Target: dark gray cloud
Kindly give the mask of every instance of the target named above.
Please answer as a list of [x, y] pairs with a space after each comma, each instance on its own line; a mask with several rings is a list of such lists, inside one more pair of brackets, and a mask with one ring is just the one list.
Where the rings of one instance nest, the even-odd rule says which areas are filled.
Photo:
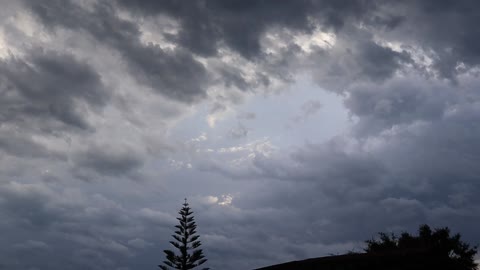
[[249, 81], [245, 78], [246, 76], [245, 72], [239, 68], [229, 65], [222, 63], [218, 63], [220, 64], [212, 65], [212, 68], [217, 70], [221, 75], [222, 80], [225, 87], [229, 88], [233, 86], [241, 90], [250, 90], [259, 86], [267, 87], [270, 82], [267, 76], [259, 73], [255, 74], [253, 81]]
[[357, 127], [359, 134], [371, 134], [402, 124], [410, 124], [416, 121], [429, 121], [441, 119], [448, 107], [460, 102], [464, 99], [468, 97], [474, 98], [474, 93], [470, 90], [466, 90], [466, 96], [456, 95], [457, 89], [453, 89], [448, 85], [423, 80], [419, 77], [413, 76], [407, 80], [403, 79], [394, 79], [382, 84], [373, 84], [371, 83], [359, 84], [354, 87], [349, 88], [350, 96], [345, 100], [345, 104], [352, 114], [360, 117]]
[[[401, 4], [392, 2], [356, 1], [284, 1], [280, 3], [273, 1], [204, 1], [186, 4], [173, 1], [137, 1], [121, 0], [117, 3], [133, 16], [143, 15], [148, 17], [163, 15], [179, 22], [180, 28], [178, 34], [162, 33], [166, 38], [184, 48], [164, 49], [157, 45], [143, 44], [140, 40], [141, 31], [135, 22], [122, 19], [118, 16], [114, 7], [103, 4], [93, 5], [93, 12], [73, 3], [39, 2], [28, 2], [32, 9], [47, 26], [60, 26], [88, 32], [100, 41], [117, 49], [124, 57], [134, 76], [141, 82], [174, 99], [190, 102], [203, 95], [208, 81], [205, 67], [193, 58], [190, 52], [206, 56], [215, 56], [223, 45], [251, 60], [272, 58], [261, 49], [261, 39], [268, 30], [284, 27], [299, 32], [311, 33], [315, 29], [331, 30], [340, 36], [344, 35], [351, 36], [349, 42], [354, 41], [351, 48], [343, 47], [344, 61], [332, 60], [327, 68], [327, 79], [353, 76], [355, 80], [370, 78], [375, 80], [388, 78], [403, 65], [412, 63], [408, 51], [398, 52], [374, 42], [366, 31], [352, 31], [352, 26], [364, 25], [367, 30], [383, 38], [422, 49], [434, 62], [429, 67], [445, 77], [452, 78], [461, 71], [476, 65], [475, 44], [471, 39], [476, 33], [462, 31], [475, 20], [475, 15], [466, 11], [475, 10], [473, 1], [463, 1], [459, 4], [445, 3], [438, 4], [414, 3]], [[227, 85], [233, 84], [242, 89], [249, 88], [241, 72], [231, 72], [233, 67], [223, 68], [222, 74]], [[323, 52], [317, 59], [323, 63], [331, 52]], [[440, 34], [436, 30], [439, 24], [450, 30]], [[441, 16], [448, 10], [448, 20]]]
[[203, 65], [186, 52], [180, 48], [164, 49], [154, 44], [143, 44], [140, 39], [141, 32], [137, 24], [120, 18], [113, 7], [105, 3], [94, 4], [92, 12], [85, 8], [70, 1], [27, 1], [26, 4], [45, 26], [52, 28], [62, 27], [87, 33], [103, 44], [110, 46], [118, 51], [122, 55], [131, 74], [141, 83], [146, 85], [166, 96], [173, 99], [185, 102], [191, 102], [204, 96], [206, 89], [207, 73]]
[[30, 52], [25, 59], [13, 56], [0, 61], [0, 92], [2, 96], [0, 114], [0, 122], [5, 123], [14, 123], [21, 126], [33, 127], [48, 133], [50, 128], [56, 130], [61, 129], [63, 125], [67, 128], [87, 129], [91, 128], [83, 115], [84, 104], [94, 109], [103, 106], [109, 97], [109, 93], [102, 83], [100, 75], [93, 70], [89, 65], [76, 59], [71, 55], [38, 49]]
[[11, 155], [23, 157], [44, 157], [50, 155], [49, 151], [46, 147], [34, 142], [30, 137], [26, 136], [20, 132], [13, 132], [9, 130], [2, 130], [0, 137], [0, 149]]
[[124, 177], [129, 176], [131, 177], [135, 175], [142, 166], [145, 161], [145, 156], [139, 153], [131, 147], [119, 145], [120, 144], [110, 145], [92, 145], [83, 151], [79, 151], [73, 159], [74, 161], [74, 169], [79, 177], [83, 177], [89, 180], [88, 174], [83, 176], [84, 170], [91, 170], [105, 176]]
[[393, 39], [409, 41], [424, 49], [433, 60], [432, 67], [437, 71], [440, 76], [452, 79], [458, 74], [460, 74], [472, 67], [478, 66], [480, 58], [479, 30], [472, 26], [478, 23], [478, 17], [475, 11], [478, 8], [479, 2], [470, 0], [456, 1], [445, 0], [447, 1], [410, 1], [401, 4], [396, 2], [391, 2], [388, 6], [389, 12], [406, 17], [393, 33]]
[[397, 51], [376, 41], [372, 32], [367, 31], [356, 27], [350, 27], [337, 35], [335, 45], [330, 49], [319, 49], [315, 50], [307, 61], [311, 62], [314, 80], [321, 86], [328, 90], [340, 92], [348, 92], [349, 87], [358, 83], [369, 82], [380, 83], [392, 77], [398, 72], [403, 72], [409, 66], [413, 65], [412, 56], [405, 50]]
[[400, 68], [402, 64], [409, 61], [410, 57], [407, 53], [403, 52], [402, 53], [396, 52], [389, 48], [381, 46], [371, 41], [360, 42], [357, 47], [352, 50], [358, 50], [354, 57], [357, 64], [359, 62], [361, 71], [360, 77], [369, 77], [374, 80], [379, 80], [391, 77], [396, 70]]
[[147, 15], [164, 14], [180, 20], [181, 29], [178, 35], [171, 37], [177, 42], [195, 53], [203, 55], [213, 55], [217, 53], [220, 43], [225, 43], [231, 48], [248, 58], [260, 54], [260, 36], [267, 27], [278, 24], [308, 30], [312, 28], [307, 16], [312, 9], [313, 4], [309, 1], [284, 1], [274, 4], [268, 1], [259, 2], [255, 1], [202, 1], [189, 4], [175, 1], [138, 1], [120, 0], [119, 3], [127, 8], [132, 9]]
[[[377, 9], [384, 6], [373, 1], [283, 1], [279, 3], [275, 1], [201, 1], [194, 4], [171, 1], [140, 1], [118, 0], [119, 3], [130, 11], [134, 10], [146, 16], [166, 15], [180, 21], [180, 31], [172, 39], [194, 53], [209, 56], [216, 55], [222, 46], [226, 46], [246, 58], [258, 61], [262, 58], [268, 62], [274, 61], [274, 57], [261, 48], [261, 40], [268, 30], [286, 28], [299, 33], [311, 33], [318, 28], [340, 34], [355, 25], [370, 21], [370, 17], [375, 15], [375, 27], [393, 29], [401, 22], [403, 17], [393, 14], [374, 15]], [[358, 64], [358, 77], [365, 76], [375, 79], [382, 79], [391, 76], [393, 72], [399, 68], [401, 62], [408, 61], [408, 54], [395, 52], [390, 49], [379, 45], [369, 40], [357, 42], [352, 48], [343, 48], [350, 51], [352, 60]], [[235, 76], [225, 68], [225, 83], [233, 83], [245, 89], [245, 82], [242, 78], [240, 73], [236, 72]], [[341, 69], [352, 69], [348, 66], [337, 67], [333, 66], [328, 67], [330, 75], [337, 72], [338, 77], [347, 75]], [[279, 72], [283, 65], [290, 65], [280, 60], [274, 68]], [[289, 46], [288, 51], [281, 54], [287, 55], [298, 49], [298, 46]], [[318, 61], [325, 62], [325, 51], [319, 55]]]
[[[145, 222], [142, 216], [144, 211], [128, 211], [120, 204], [108, 199], [97, 193], [88, 195], [84, 194], [77, 189], [59, 190], [52, 186], [41, 184], [24, 184], [17, 182], [1, 183], [0, 215], [3, 219], [0, 227], [4, 233], [0, 249], [6, 256], [2, 258], [2, 266], [6, 269], [23, 269], [27, 267], [42, 269], [123, 269], [120, 267], [135, 267], [136, 263], [128, 260], [136, 253], [137, 247], [129, 246], [130, 240], [142, 237], [149, 239], [157, 243], [161, 241], [166, 243], [167, 239], [159, 240], [154, 235], [168, 234], [166, 229], [171, 227], [171, 217], [158, 211], [149, 210], [157, 214], [157, 220], [164, 219], [163, 225], [158, 222], [153, 225]], [[57, 260], [45, 260], [45, 257], [58, 256]]]

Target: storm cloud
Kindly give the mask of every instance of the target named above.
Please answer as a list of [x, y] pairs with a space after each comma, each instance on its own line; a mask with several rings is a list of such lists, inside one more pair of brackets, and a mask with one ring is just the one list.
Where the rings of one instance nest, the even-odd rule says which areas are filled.
[[13, 56], [2, 61], [1, 65], [2, 103], [2, 123], [27, 121], [38, 116], [44, 122], [56, 121], [68, 127], [75, 127], [81, 129], [88, 129], [88, 123], [81, 117], [81, 108], [82, 102], [89, 106], [100, 107], [107, 101], [108, 94], [100, 79], [100, 75], [85, 63], [80, 62], [70, 55], [60, 54], [53, 52], [44, 52], [40, 49], [31, 52], [25, 60], [17, 58]]
[[177, 211], [186, 196], [193, 207], [204, 252], [212, 269], [249, 269], [292, 260], [363, 250], [363, 241], [382, 231], [413, 231], [423, 222], [435, 227], [448, 226], [475, 246], [480, 240], [475, 224], [479, 223], [480, 101], [478, 71], [480, 60], [478, 1], [352, 1], [346, 0], [264, 1], [206, 0], [189, 2], [168, 0], [2, 1], [0, 13], [0, 239], [0, 269], [152, 269], [160, 263], [176, 221]]

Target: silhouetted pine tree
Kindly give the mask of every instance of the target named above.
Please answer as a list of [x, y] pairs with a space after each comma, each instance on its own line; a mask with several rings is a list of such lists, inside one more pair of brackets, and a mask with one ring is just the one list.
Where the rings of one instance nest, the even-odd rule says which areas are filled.
[[[178, 256], [173, 250], [163, 250], [166, 255], [166, 259], [163, 263], [165, 264], [158, 266], [163, 270], [167, 270], [170, 268], [184, 270], [192, 269], [203, 264], [208, 260], [204, 257], [202, 249], [200, 249], [201, 243], [197, 234], [196, 236], [196, 224], [192, 215], [193, 214], [186, 198], [182, 208], [179, 212], [180, 216], [177, 219], [180, 223], [174, 227], [178, 229], [172, 236], [175, 240], [170, 242], [179, 252]], [[207, 270], [210, 268], [204, 268], [201, 270]]]

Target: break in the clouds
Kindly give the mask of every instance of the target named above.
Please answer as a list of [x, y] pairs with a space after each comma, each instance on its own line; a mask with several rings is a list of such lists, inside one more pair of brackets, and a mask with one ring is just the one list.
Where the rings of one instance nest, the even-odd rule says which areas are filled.
[[479, 244], [480, 236], [475, 229], [480, 220], [480, 182], [478, 164], [480, 160], [480, 101], [478, 72], [480, 60], [478, 1], [329, 1], [240, 1], [230, 0], [180, 1], [121, 0], [113, 1], [67, 1], [1, 0], [0, 21], [0, 269], [154, 269], [163, 259], [162, 250], [168, 246], [177, 210], [186, 196], [194, 209], [209, 266], [213, 269], [251, 269], [275, 263], [362, 249], [362, 241], [381, 231], [413, 230], [421, 223], [451, 228], [462, 233], [468, 243]]

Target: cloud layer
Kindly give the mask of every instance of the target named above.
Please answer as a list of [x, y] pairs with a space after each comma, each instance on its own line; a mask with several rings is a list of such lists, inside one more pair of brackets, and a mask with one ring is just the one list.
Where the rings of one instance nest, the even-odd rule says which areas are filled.
[[414, 230], [421, 223], [450, 227], [474, 245], [480, 242], [474, 225], [480, 223], [479, 176], [480, 97], [479, 88], [480, 42], [476, 1], [237, 1], [233, 0], [179, 1], [12, 1], [4, 0], [0, 14], [0, 241], [0, 269], [150, 269], [161, 263], [183, 197], [188, 197], [196, 215], [204, 251], [212, 269], [250, 269], [275, 263], [362, 249], [362, 242], [380, 231]]

